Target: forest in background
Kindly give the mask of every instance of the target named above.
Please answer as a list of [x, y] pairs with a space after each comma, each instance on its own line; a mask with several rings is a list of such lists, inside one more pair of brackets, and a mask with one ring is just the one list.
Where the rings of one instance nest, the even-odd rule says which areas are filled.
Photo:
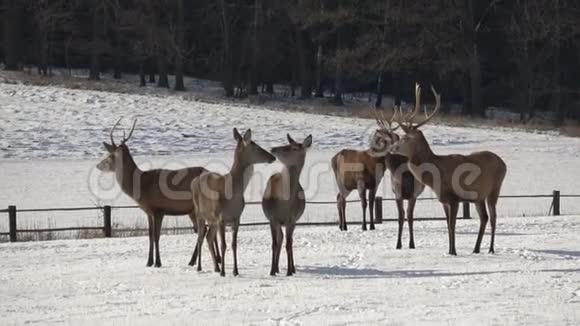
[[0, 58], [6, 70], [21, 70], [32, 67], [42, 76], [51, 77], [53, 67], [72, 69], [89, 69], [89, 79], [98, 80], [103, 72], [111, 72], [118, 80], [126, 73], [139, 73], [141, 86], [152, 82], [162, 87], [184, 90], [183, 75], [221, 81], [226, 96], [237, 97], [273, 92], [275, 83], [289, 85], [292, 95], [301, 98], [326, 97], [341, 106], [344, 92], [372, 92], [377, 94], [375, 106], [381, 107], [383, 94], [392, 94], [396, 100], [413, 98], [413, 83], [417, 80], [427, 85], [434, 84], [445, 96], [444, 101], [462, 104], [462, 115], [485, 117], [487, 106], [510, 107], [524, 123], [541, 113], [547, 113], [557, 127], [567, 119], [580, 120], [580, 0], [449, 0], [427, 1], [393, 0], [65, 0], [0, 0], [1, 35]]

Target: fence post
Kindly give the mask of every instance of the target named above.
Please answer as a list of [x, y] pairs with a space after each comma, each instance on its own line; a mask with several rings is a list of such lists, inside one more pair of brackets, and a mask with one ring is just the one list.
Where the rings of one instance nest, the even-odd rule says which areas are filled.
[[555, 216], [559, 216], [560, 214], [560, 191], [558, 190], [554, 190], [553, 193], [553, 204], [552, 202], [553, 208], [553, 215]]
[[470, 211], [470, 206], [469, 202], [463, 202], [463, 218], [465, 219], [469, 219], [471, 218]]
[[10, 242], [17, 242], [17, 211], [16, 206], [10, 205], [9, 207], [8, 205], [9, 221], [9, 236]]
[[107, 205], [106, 204], [103, 208], [104, 218], [104, 236], [108, 238], [112, 237], [112, 232], [111, 213], [111, 206]]
[[380, 224], [383, 222], [383, 212], [382, 205], [383, 199], [381, 196], [377, 196], [375, 199], [375, 214], [374, 219], [375, 217], [375, 223]]

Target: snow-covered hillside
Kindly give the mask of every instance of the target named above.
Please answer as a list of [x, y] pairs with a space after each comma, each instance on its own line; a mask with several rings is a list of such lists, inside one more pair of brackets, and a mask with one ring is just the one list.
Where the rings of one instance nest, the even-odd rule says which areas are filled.
[[[342, 148], [365, 148], [376, 124], [371, 120], [325, 116], [242, 105], [201, 103], [174, 96], [147, 96], [8, 84], [0, 84], [0, 167], [3, 172], [0, 177], [0, 208], [12, 204], [22, 208], [89, 206], [100, 204], [131, 204], [130, 200], [120, 192], [111, 175], [100, 174], [94, 167], [104, 153], [102, 142], [108, 141], [110, 128], [119, 117], [125, 116], [124, 125], [128, 129], [133, 118], [139, 118], [137, 129], [129, 145], [141, 168], [201, 165], [213, 170], [226, 171], [230, 165], [234, 144], [232, 128], [252, 128], [255, 140], [266, 148], [284, 143], [287, 131], [298, 139], [313, 133], [314, 143], [301, 179], [310, 200], [334, 201], [336, 191], [329, 164], [331, 156]], [[425, 127], [425, 133], [437, 153], [467, 153], [478, 150], [491, 150], [502, 156], [508, 165], [508, 174], [503, 187], [503, 194], [549, 194], [556, 188], [564, 194], [577, 193], [580, 176], [577, 171], [580, 164], [580, 139], [548, 134], [535, 134], [502, 129], [481, 129], [449, 127], [434, 125]], [[550, 198], [542, 199], [508, 199], [500, 201], [499, 214], [503, 216], [546, 215], [550, 209]], [[52, 226], [100, 224], [99, 215], [84, 214], [84, 221], [75, 213], [69, 221], [64, 213], [46, 215], [39, 221], [32, 215], [22, 214], [22, 227], [46, 225], [50, 221]], [[265, 182], [271, 173], [281, 168], [277, 163], [270, 166], [259, 166], [247, 193], [247, 200], [260, 200]], [[308, 207], [304, 219], [312, 221], [332, 221], [336, 219], [333, 205]], [[131, 227], [145, 222], [140, 213], [127, 211], [114, 223]], [[442, 211], [437, 203], [422, 202], [417, 208], [417, 216], [442, 216]], [[563, 198], [562, 209], [563, 213], [580, 213], [580, 201]], [[263, 221], [263, 216], [259, 207], [249, 207], [243, 217], [243, 221]], [[349, 217], [360, 219], [359, 206], [349, 205]], [[384, 197], [393, 198], [387, 181], [379, 191]], [[395, 211], [392, 203], [385, 203], [387, 218]], [[0, 223], [0, 230], [6, 230], [6, 221]], [[189, 219], [182, 219], [182, 225], [189, 226]], [[432, 197], [427, 190], [423, 196]], [[25, 220], [34, 219], [34, 223]]]

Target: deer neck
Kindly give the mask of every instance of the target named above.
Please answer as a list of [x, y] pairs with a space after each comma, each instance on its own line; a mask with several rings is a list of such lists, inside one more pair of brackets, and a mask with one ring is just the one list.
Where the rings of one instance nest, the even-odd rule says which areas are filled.
[[424, 137], [419, 137], [414, 145], [414, 150], [408, 158], [410, 162], [416, 165], [427, 163], [432, 163], [436, 157], [436, 156], [431, 149], [429, 145]]
[[138, 188], [142, 182], [141, 177], [143, 173], [138, 167], [133, 159], [131, 154], [127, 153], [126, 155], [123, 155], [121, 162], [117, 161], [115, 169], [116, 179], [122, 190], [128, 195], [134, 198], [139, 192]]
[[292, 166], [284, 166], [284, 167], [281, 173], [285, 184], [289, 186], [290, 198], [296, 198], [296, 194], [300, 188], [300, 182], [299, 182], [301, 171], [303, 166], [294, 165]]
[[234, 192], [243, 194], [245, 191], [253, 174], [253, 164], [250, 164], [243, 162], [236, 156], [234, 158], [234, 162], [228, 176], [231, 178], [232, 188]]

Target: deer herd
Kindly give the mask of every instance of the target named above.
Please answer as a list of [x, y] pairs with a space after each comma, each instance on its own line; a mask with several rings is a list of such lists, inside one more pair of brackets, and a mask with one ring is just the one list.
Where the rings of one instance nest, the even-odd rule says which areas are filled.
[[[177, 170], [158, 169], [143, 171], [136, 164], [126, 143], [131, 138], [136, 126], [135, 120], [129, 134], [117, 145], [112, 135], [122, 119], [118, 119], [110, 133], [111, 144], [103, 143], [108, 155], [96, 166], [100, 171], [115, 172], [115, 178], [123, 192], [132, 198], [148, 217], [149, 243], [147, 266], [162, 267], [158, 243], [164, 215], [189, 215], [198, 236], [189, 265], [197, 265], [197, 270], [202, 271], [201, 256], [203, 241], [207, 241], [215, 271], [225, 276], [226, 239], [225, 232], [226, 224], [232, 228], [231, 248], [233, 255], [233, 274], [238, 276], [237, 243], [240, 218], [245, 206], [244, 193], [252, 176], [256, 164], [271, 163], [278, 159], [283, 165], [282, 170], [269, 178], [262, 200], [262, 209], [269, 222], [272, 240], [271, 276], [279, 273], [279, 262], [285, 230], [287, 262], [287, 276], [296, 273], [293, 251], [293, 235], [296, 224], [304, 212], [306, 204], [304, 192], [299, 180], [307, 152], [313, 142], [311, 134], [300, 143], [287, 134], [288, 144], [265, 150], [252, 140], [252, 132], [249, 128], [243, 135], [234, 127], [233, 134], [236, 144], [233, 163], [229, 172], [224, 175], [208, 171], [202, 167], [193, 167]], [[343, 149], [331, 158], [331, 165], [338, 188], [337, 201], [339, 227], [342, 232], [347, 230], [346, 199], [353, 190], [358, 191], [362, 208], [362, 231], [367, 230], [367, 208], [369, 215], [369, 229], [375, 229], [374, 209], [376, 192], [386, 170], [389, 170], [398, 213], [398, 234], [396, 248], [401, 249], [405, 215], [408, 222], [409, 234], [409, 248], [415, 248], [413, 228], [414, 208], [418, 197], [427, 185], [435, 194], [445, 211], [449, 241], [449, 255], [456, 255], [455, 242], [456, 218], [460, 201], [474, 203], [480, 218], [480, 228], [473, 253], [479, 253], [482, 239], [489, 219], [491, 226], [490, 253], [494, 253], [494, 242], [496, 222], [496, 205], [507, 168], [502, 159], [494, 153], [486, 151], [463, 155], [435, 155], [420, 128], [436, 115], [441, 105], [440, 95], [431, 87], [436, 103], [434, 110], [419, 122], [414, 122], [420, 110], [421, 87], [415, 85], [415, 108], [406, 114], [398, 106], [388, 118], [375, 110], [377, 127], [372, 137], [369, 148], [365, 150]], [[401, 136], [395, 132], [399, 128], [405, 133]], [[405, 213], [404, 200], [408, 200]]]

